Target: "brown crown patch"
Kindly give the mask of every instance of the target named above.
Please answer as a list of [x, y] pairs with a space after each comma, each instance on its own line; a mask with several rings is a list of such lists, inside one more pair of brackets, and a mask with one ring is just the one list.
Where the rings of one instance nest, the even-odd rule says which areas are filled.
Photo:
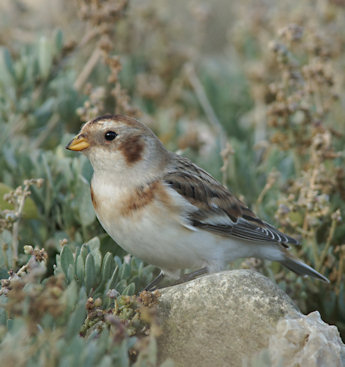
[[144, 149], [144, 143], [139, 135], [131, 135], [122, 141], [119, 147], [119, 150], [122, 151], [127, 163], [131, 165], [138, 161], [142, 158], [142, 154]]
[[99, 122], [102, 122], [106, 120], [110, 120], [115, 122], [118, 121], [122, 122], [128, 125], [129, 126], [138, 126], [139, 122], [135, 119], [125, 115], [115, 114], [117, 115], [108, 114], [97, 117], [91, 121], [90, 120], [90, 124], [95, 124]]
[[116, 115], [109, 114], [105, 114], [105, 115], [100, 116], [94, 119], [90, 122], [90, 124], [94, 124], [100, 122], [100, 121], [109, 120], [114, 120], [116, 119]]

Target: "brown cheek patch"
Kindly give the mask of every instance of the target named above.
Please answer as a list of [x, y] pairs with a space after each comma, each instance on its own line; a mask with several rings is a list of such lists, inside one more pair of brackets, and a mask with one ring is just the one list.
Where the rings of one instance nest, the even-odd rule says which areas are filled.
[[142, 154], [144, 149], [144, 144], [140, 136], [136, 135], [135, 135], [127, 137], [128, 138], [123, 141], [119, 147], [119, 149], [123, 154], [128, 164], [132, 164], [138, 161], [142, 158]]

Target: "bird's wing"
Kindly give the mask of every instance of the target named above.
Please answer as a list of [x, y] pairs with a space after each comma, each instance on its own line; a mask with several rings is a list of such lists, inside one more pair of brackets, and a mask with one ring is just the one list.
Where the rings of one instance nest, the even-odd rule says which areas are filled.
[[298, 241], [281, 232], [271, 225], [261, 220], [241, 201], [205, 171], [200, 168], [187, 159], [175, 154], [173, 162], [168, 168], [165, 173], [163, 179], [166, 184], [173, 189], [185, 199], [192, 204], [195, 209], [187, 213], [189, 225], [193, 227], [212, 232], [222, 236], [235, 237], [255, 242], [276, 242], [287, 245], [288, 244], [299, 245]]

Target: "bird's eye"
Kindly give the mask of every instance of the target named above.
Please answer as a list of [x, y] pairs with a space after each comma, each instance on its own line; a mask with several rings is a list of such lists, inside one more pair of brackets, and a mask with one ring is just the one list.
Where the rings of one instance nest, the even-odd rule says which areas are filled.
[[107, 131], [105, 134], [105, 138], [107, 141], [111, 141], [115, 139], [117, 135], [114, 131]]

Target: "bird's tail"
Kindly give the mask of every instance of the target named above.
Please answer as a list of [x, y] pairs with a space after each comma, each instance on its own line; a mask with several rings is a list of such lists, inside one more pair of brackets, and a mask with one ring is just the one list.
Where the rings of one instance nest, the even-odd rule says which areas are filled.
[[311, 267], [300, 260], [296, 258], [291, 256], [290, 254], [286, 254], [284, 259], [280, 261], [280, 263], [290, 270], [298, 274], [299, 275], [305, 275], [312, 276], [312, 277], [320, 279], [328, 283], [329, 283], [329, 280], [324, 276]]

